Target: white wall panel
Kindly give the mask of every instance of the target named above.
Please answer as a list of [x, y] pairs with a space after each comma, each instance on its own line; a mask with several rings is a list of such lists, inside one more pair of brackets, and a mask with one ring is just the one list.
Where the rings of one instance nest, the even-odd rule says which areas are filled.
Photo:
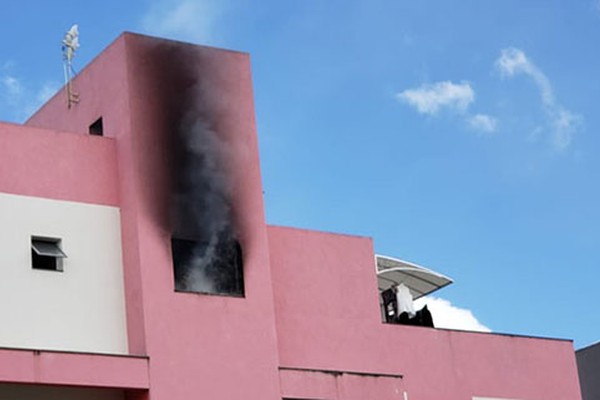
[[[121, 248], [119, 208], [46, 199], [0, 193], [0, 347], [11, 347], [113, 353], [127, 353], [127, 344]], [[61, 238], [63, 251], [69, 256], [63, 262], [64, 272], [37, 270], [31, 268], [31, 236]]]

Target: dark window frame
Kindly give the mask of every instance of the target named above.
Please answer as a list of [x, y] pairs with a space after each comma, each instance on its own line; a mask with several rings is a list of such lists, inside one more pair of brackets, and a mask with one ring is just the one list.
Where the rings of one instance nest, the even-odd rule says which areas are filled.
[[[244, 266], [243, 253], [239, 241], [231, 239], [222, 242], [216, 253], [221, 255], [219, 259], [207, 266], [199, 273], [191, 259], [198, 254], [203, 254], [208, 246], [207, 242], [176, 236], [172, 236], [171, 241], [171, 249], [174, 279], [174, 286], [175, 292], [245, 298]], [[207, 279], [200, 282], [200, 278]], [[198, 283], [194, 280], [198, 278]]]
[[101, 115], [100, 117], [89, 126], [89, 134], [91, 135], [100, 136], [104, 136], [103, 131], [103, 119]]
[[64, 272], [63, 263], [63, 259], [68, 257], [61, 249], [62, 241], [60, 238], [56, 238], [36, 236], [31, 236], [30, 244], [31, 248], [31, 268], [37, 270], [51, 271], [60, 272]]

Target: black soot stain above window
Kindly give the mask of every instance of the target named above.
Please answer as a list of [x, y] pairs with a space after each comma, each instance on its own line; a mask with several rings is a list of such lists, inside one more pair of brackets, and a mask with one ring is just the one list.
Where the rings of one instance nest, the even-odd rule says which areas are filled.
[[152, 50], [152, 68], [161, 111], [158, 125], [167, 138], [169, 178], [170, 183], [168, 205], [172, 237], [171, 242], [175, 290], [179, 292], [194, 292], [244, 297], [243, 259], [238, 230], [234, 216], [231, 178], [225, 164], [226, 154], [231, 154], [231, 144], [219, 129], [218, 118], [226, 118], [228, 111], [222, 100], [228, 95], [219, 90], [219, 71], [201, 69], [210, 64], [201, 53], [165, 45]]

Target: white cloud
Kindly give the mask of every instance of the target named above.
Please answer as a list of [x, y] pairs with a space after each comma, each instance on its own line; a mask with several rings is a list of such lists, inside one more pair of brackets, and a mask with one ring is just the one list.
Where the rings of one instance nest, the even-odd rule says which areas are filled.
[[470, 331], [491, 332], [490, 328], [480, 323], [470, 310], [457, 307], [447, 300], [434, 297], [424, 297], [415, 301], [415, 308], [420, 309], [426, 304], [433, 317], [435, 327], [440, 328], [452, 329]]
[[569, 147], [575, 134], [581, 127], [583, 120], [581, 116], [573, 113], [559, 106], [553, 113], [551, 122], [553, 131], [552, 141], [553, 147], [560, 151], [564, 150]]
[[0, 70], [5, 70], [4, 72], [0, 71], [0, 107], [2, 111], [0, 118], [20, 122], [27, 118], [34, 111], [49, 99], [60, 87], [59, 83], [52, 81], [47, 82], [37, 89], [27, 85], [23, 84], [23, 80], [18, 77], [13, 75], [6, 71], [8, 68], [6, 62]]
[[176, 39], [207, 43], [213, 41], [216, 33], [216, 23], [222, 15], [226, 6], [227, 1], [207, 0], [156, 0], [142, 19], [142, 27], [145, 32], [156, 35], [170, 37]]
[[426, 84], [414, 89], [409, 89], [397, 94], [397, 98], [416, 108], [419, 113], [425, 114], [434, 115], [441, 109], [448, 109], [461, 112], [465, 112], [469, 106], [474, 100], [475, 94], [471, 86], [468, 82], [464, 82], [457, 84], [447, 81], [444, 81], [431, 84]]
[[479, 114], [471, 115], [467, 113], [469, 107], [475, 100], [475, 92], [469, 82], [454, 83], [450, 81], [443, 81], [430, 84], [424, 84], [417, 88], [409, 89], [397, 94], [397, 98], [413, 107], [420, 113], [435, 116], [441, 109], [447, 109], [461, 114], [471, 129], [485, 133], [491, 133], [496, 131], [498, 123], [495, 117], [484, 114]]
[[29, 91], [27, 96], [22, 98], [19, 107], [19, 113], [21, 118], [26, 118], [30, 116], [53, 96], [60, 88], [61, 84], [55, 81], [47, 81], [38, 89]]
[[41, 105], [49, 100], [60, 88], [61, 84], [55, 81], [50, 81], [43, 84], [41, 88], [37, 91], [36, 98], [37, 102]]
[[496, 131], [498, 124], [497, 119], [489, 115], [483, 114], [476, 114], [467, 118], [467, 122], [472, 129], [485, 133], [492, 133]]
[[3, 73], [5, 74], [0, 75], [0, 104], [3, 104], [5, 109], [14, 111], [14, 110], [19, 108], [21, 103], [24, 96], [24, 89], [22, 84], [20, 80], [14, 76], [8, 73]]
[[21, 95], [22, 91], [22, 86], [19, 80], [12, 76], [8, 75], [4, 75], [1, 80], [2, 85], [6, 95], [9, 96], [17, 96]]
[[541, 69], [534, 64], [526, 55], [522, 50], [514, 48], [508, 48], [501, 51], [501, 54], [495, 65], [504, 77], [512, 77], [519, 74], [524, 74], [533, 80], [539, 90], [543, 107], [548, 119], [546, 122], [551, 132], [551, 136], [550, 141], [554, 149], [561, 151], [566, 149], [570, 144], [574, 136], [580, 127], [582, 122], [582, 117], [566, 109], [558, 103], [555, 97], [551, 82]]
[[509, 48], [501, 51], [501, 56], [496, 62], [496, 64], [501, 73], [505, 76], [511, 77], [518, 74], [525, 74], [532, 78], [538, 87], [544, 104], [548, 106], [555, 103], [554, 95], [550, 81], [540, 69], [528, 59], [523, 51], [515, 48]]

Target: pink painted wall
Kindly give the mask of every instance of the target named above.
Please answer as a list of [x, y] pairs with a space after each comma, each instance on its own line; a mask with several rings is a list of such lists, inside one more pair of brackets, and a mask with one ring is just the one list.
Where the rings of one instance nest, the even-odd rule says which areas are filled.
[[[29, 120], [28, 124], [85, 133], [89, 124], [102, 114], [106, 134], [116, 140], [119, 171], [130, 350], [135, 354], [150, 355], [151, 399], [186, 399], [199, 396], [212, 399], [254, 398], [259, 399], [279, 399], [278, 366], [272, 287], [259, 165], [249, 58], [247, 54], [190, 45], [125, 33], [79, 75], [73, 85], [82, 97], [80, 103], [67, 111], [63, 94], [59, 94]], [[212, 125], [220, 134], [221, 139], [229, 144], [227, 169], [235, 192], [235, 215], [240, 229], [244, 260], [245, 298], [238, 298], [174, 292], [174, 286], [170, 244], [171, 234], [166, 211], [166, 190], [168, 183], [168, 168], [165, 148], [170, 131], [164, 107], [176, 107], [178, 91], [168, 87], [160, 78], [161, 67], [180, 60], [157, 56], [161, 51], [173, 52], [181, 56], [194, 58], [198, 63], [189, 67], [199, 69], [202, 77], [200, 85], [211, 94], [204, 100]]]
[[0, 123], [0, 187], [3, 192], [16, 194], [113, 206], [119, 205], [119, 196], [117, 176], [116, 149], [114, 140], [108, 138], [84, 136], [5, 123]]
[[144, 390], [149, 389], [148, 359], [144, 357], [117, 356], [96, 354], [22, 350], [14, 349], [0, 349], [0, 382], [53, 385], [57, 385]]
[[402, 376], [382, 375], [374, 375], [336, 371], [289, 369], [280, 369], [280, 380], [283, 399], [292, 399], [362, 400], [369, 399], [386, 400], [404, 400], [404, 385]]
[[357, 237], [279, 227], [268, 227], [273, 278], [280, 361], [283, 367], [385, 373], [403, 375], [405, 388], [411, 399], [428, 400], [462, 400], [477, 396], [532, 400], [549, 400], [580, 399], [572, 342], [383, 324], [380, 319], [372, 243], [369, 238]]
[[[151, 397], [158, 399], [187, 399], [191, 396], [201, 396], [208, 399], [279, 399], [277, 374], [277, 350], [267, 240], [259, 165], [249, 58], [247, 54], [195, 46], [131, 35], [126, 37], [129, 51], [129, 75], [131, 90], [132, 131], [137, 135], [138, 177], [141, 199], [138, 217], [141, 260], [144, 270], [144, 289], [152, 294], [145, 302], [147, 313], [147, 343], [153, 378]], [[203, 97], [202, 107], [208, 121], [227, 148], [228, 162], [226, 166], [234, 193], [234, 210], [241, 235], [240, 239], [244, 253], [245, 298], [185, 293], [175, 293], [170, 248], [170, 231], [165, 214], [167, 200], [165, 196], [168, 179], [165, 148], [167, 135], [172, 132], [171, 121], [165, 120], [164, 107], [179, 107], [178, 98], [186, 83], [173, 80], [174, 88], [165, 87], [161, 78], [165, 72], [163, 68], [174, 62], [189, 63], [201, 78], [196, 84]]]

